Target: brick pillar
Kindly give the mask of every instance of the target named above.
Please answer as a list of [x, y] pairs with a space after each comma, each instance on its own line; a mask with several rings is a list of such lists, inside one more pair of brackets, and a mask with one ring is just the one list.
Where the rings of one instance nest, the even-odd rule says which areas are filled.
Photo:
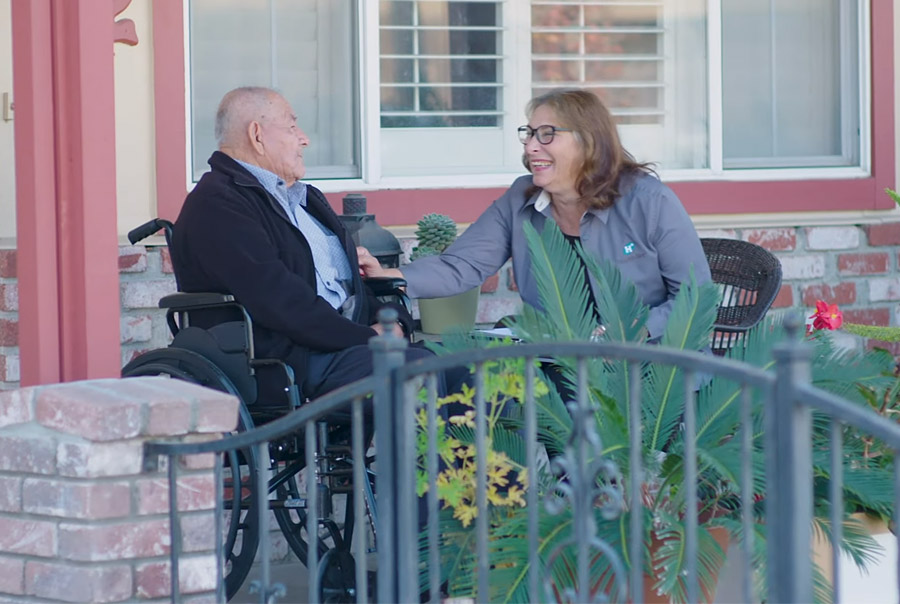
[[[195, 441], [213, 439], [236, 426], [238, 402], [234, 397], [183, 382], [162, 378], [130, 378], [87, 381], [34, 387], [0, 393], [0, 600], [25, 596], [52, 602], [112, 602], [169, 597], [169, 534], [167, 475], [142, 473], [142, 445], [149, 440]], [[184, 460], [186, 469], [180, 473], [179, 492], [184, 548], [179, 567], [182, 591], [210, 600], [216, 586], [216, 559], [213, 516], [215, 494], [211, 455]]]

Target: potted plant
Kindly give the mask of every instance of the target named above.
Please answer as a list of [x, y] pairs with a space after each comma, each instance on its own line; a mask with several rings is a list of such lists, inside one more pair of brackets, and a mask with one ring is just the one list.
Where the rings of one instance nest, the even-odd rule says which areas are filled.
[[[842, 331], [861, 337], [886, 342], [900, 342], [900, 327], [869, 325], [845, 322], [839, 306], [818, 299], [815, 312], [808, 318], [814, 320], [807, 328], [809, 338], [827, 337], [825, 332]], [[891, 473], [895, 459], [894, 451], [880, 440], [849, 427], [843, 427], [843, 448], [854, 448], [858, 467]], [[896, 422], [900, 416], [900, 365], [895, 365], [896, 360], [887, 350], [881, 350], [887, 366], [892, 368], [893, 383], [860, 384], [860, 392], [872, 410]], [[887, 494], [881, 501], [862, 501], [852, 496], [845, 499], [845, 508], [875, 539], [883, 539], [890, 531], [890, 526], [893, 521], [892, 514], [893, 498]], [[830, 578], [832, 571], [831, 546], [819, 539], [817, 554], [822, 558], [825, 574]], [[827, 489], [828, 475], [816, 476], [816, 488]], [[827, 450], [827, 444], [823, 438], [820, 449]], [[856, 481], [855, 470], [850, 479]]]
[[[477, 313], [480, 287], [476, 287], [470, 290], [454, 296], [418, 300], [422, 331], [427, 334], [442, 334], [452, 328], [456, 328], [467, 331], [471, 330], [474, 326]], [[410, 260], [413, 261], [422, 257], [440, 254], [456, 240], [458, 232], [456, 223], [447, 215], [436, 213], [426, 215], [417, 222], [416, 236], [419, 244], [411, 251]]]
[[[485, 511], [473, 509], [464, 495], [467, 476], [445, 458], [445, 475], [438, 480], [438, 494], [444, 508], [441, 518], [443, 577], [450, 596], [472, 596], [475, 561], [471, 520], [475, 514], [488, 512], [493, 555], [490, 564], [490, 601], [535, 601], [545, 596], [528, 593], [527, 575], [529, 562], [526, 511], [519, 503], [521, 488], [537, 488], [541, 500], [559, 487], [559, 478], [544, 470], [537, 485], [523, 485], [524, 449], [513, 407], [508, 419], [491, 420], [489, 450], [502, 454], [502, 465], [491, 475], [516, 496], [496, 499]], [[685, 534], [684, 435], [681, 425], [685, 402], [682, 371], [652, 363], [642, 367], [642, 440], [644, 540], [640, 556], [645, 573], [645, 598], [660, 596], [666, 601], [687, 600], [683, 539]], [[697, 426], [699, 522], [698, 569], [704, 600], [715, 595], [717, 575], [725, 560], [723, 535], [741, 538], [739, 438], [741, 389], [737, 384], [715, 378], [700, 389], [697, 396]], [[587, 289], [581, 264], [558, 230], [549, 224], [540, 236], [526, 224], [534, 273], [542, 293], [543, 311], [527, 307], [512, 328], [517, 337], [530, 342], [584, 340], [595, 337], [596, 323], [587, 303]], [[628, 484], [630, 430], [627, 406], [630, 368], [627, 362], [596, 359], [588, 363], [588, 393], [594, 411], [584, 420], [602, 443], [602, 457], [619, 468], [621, 475], [605, 484]], [[596, 299], [606, 330], [602, 337], [621, 342], [645, 342], [647, 310], [635, 289], [612, 264], [603, 264], [579, 252], [598, 285]], [[866, 405], [863, 384], [877, 388], [889, 384], [884, 356], [872, 353], [856, 355], [835, 348], [828, 337], [814, 339], [813, 381], [818, 386]], [[714, 285], [687, 284], [679, 292], [660, 345], [698, 351], [709, 343], [719, 298]], [[538, 554], [558, 595], [575, 584], [571, 555], [551, 556], [572, 534], [571, 510], [563, 509], [559, 516], [541, 516]], [[859, 451], [851, 446], [844, 455], [846, 500], [881, 509], [892, 493], [891, 471], [860, 463]], [[550, 386], [538, 398], [538, 434], [550, 457], [563, 456], [572, 430], [585, 428], [572, 416], [555, 387]], [[728, 353], [763, 368], [772, 367], [771, 347], [786, 335], [776, 319], [748, 334], [746, 346]], [[628, 551], [627, 539], [630, 509], [610, 520], [599, 506], [595, 512], [596, 536], [611, 547], [628, 566], [636, 553]], [[765, 594], [765, 483], [761, 472], [754, 477], [754, 568], [762, 569], [757, 576], [757, 594]], [[842, 547], [860, 566], [872, 560], [879, 548], [858, 523], [845, 516]], [[459, 458], [474, 445], [470, 413], [455, 422], [442, 426], [442, 452]], [[498, 365], [486, 383], [501, 393], [487, 391], [485, 401], [520, 399], [521, 368]], [[590, 562], [591, 589], [613, 595], [615, 570], [608, 556], [597, 556]], [[814, 439], [814, 474], [819, 480], [828, 480], [827, 422], [817, 422]], [[829, 536], [827, 488], [815, 490], [815, 532]], [[830, 599], [825, 576], [815, 571], [816, 598], [824, 601]], [[753, 466], [763, 468], [761, 430], [754, 437]], [[556, 359], [565, 379], [573, 380], [575, 370], [572, 360]], [[761, 422], [763, 401], [759, 392], [754, 403], [754, 419]]]

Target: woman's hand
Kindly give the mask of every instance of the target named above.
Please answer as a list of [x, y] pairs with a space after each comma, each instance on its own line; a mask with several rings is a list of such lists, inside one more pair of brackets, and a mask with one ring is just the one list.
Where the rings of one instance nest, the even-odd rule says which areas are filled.
[[387, 269], [382, 267], [377, 259], [365, 248], [360, 246], [356, 248], [358, 259], [360, 275], [367, 278], [389, 277], [398, 278], [403, 278], [402, 272], [398, 269]]

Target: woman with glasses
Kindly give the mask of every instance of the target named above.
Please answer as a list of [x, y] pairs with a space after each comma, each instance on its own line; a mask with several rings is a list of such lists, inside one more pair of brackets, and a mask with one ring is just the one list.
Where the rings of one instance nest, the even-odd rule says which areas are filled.
[[596, 95], [582, 90], [554, 90], [531, 100], [527, 108], [528, 123], [517, 130], [524, 147], [523, 162], [530, 175], [522, 176], [497, 200], [440, 256], [424, 257], [399, 269], [382, 269], [374, 258], [362, 252], [359, 264], [367, 276], [401, 276], [408, 281], [408, 294], [419, 299], [454, 295], [480, 285], [511, 257], [517, 286], [524, 303], [540, 306], [537, 289], [529, 267], [529, 259], [522, 224], [529, 221], [539, 232], [548, 219], [555, 222], [572, 245], [579, 240], [585, 251], [599, 259], [612, 261], [636, 286], [651, 310], [647, 325], [651, 341], [662, 335], [675, 295], [693, 268], [698, 284], [711, 280], [708, 264], [692, 222], [675, 194], [660, 182], [648, 165], [637, 162], [621, 145], [612, 116]]

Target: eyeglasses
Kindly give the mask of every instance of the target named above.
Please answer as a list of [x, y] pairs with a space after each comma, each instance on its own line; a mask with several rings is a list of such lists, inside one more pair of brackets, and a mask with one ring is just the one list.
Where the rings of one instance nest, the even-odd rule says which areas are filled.
[[536, 128], [532, 128], [526, 124], [517, 129], [519, 139], [522, 144], [527, 144], [534, 135], [540, 144], [545, 145], [549, 144], [553, 141], [554, 137], [557, 132], [572, 132], [571, 129], [557, 127], [550, 125], [541, 125]]

